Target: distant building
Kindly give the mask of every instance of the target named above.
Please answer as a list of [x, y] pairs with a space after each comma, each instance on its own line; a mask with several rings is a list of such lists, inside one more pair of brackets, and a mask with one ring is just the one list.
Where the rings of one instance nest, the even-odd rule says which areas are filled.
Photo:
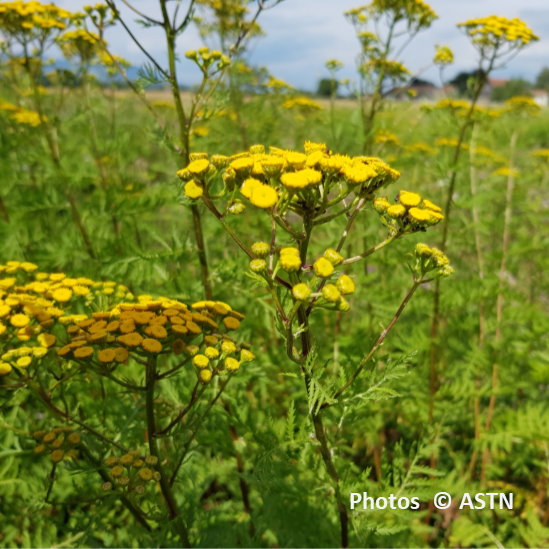
[[415, 77], [408, 86], [394, 88], [387, 93], [387, 97], [397, 100], [415, 99], [418, 100], [433, 100], [437, 99], [440, 93], [440, 89], [430, 82]]
[[495, 78], [489, 78], [483, 89], [481, 93], [481, 97], [488, 99], [492, 96], [493, 89], [504, 86], [508, 81], [507, 79]]
[[547, 108], [549, 105], [549, 95], [547, 91], [548, 90], [539, 89], [535, 89], [531, 91], [532, 96], [535, 102], [542, 108]]

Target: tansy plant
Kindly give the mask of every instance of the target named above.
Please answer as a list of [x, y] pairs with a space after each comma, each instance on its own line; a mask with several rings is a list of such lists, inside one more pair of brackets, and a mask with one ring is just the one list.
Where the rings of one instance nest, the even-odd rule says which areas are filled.
[[[450, 218], [453, 202], [461, 152], [478, 117], [494, 114], [477, 106], [480, 95], [492, 71], [502, 67], [528, 45], [539, 39], [525, 23], [516, 18], [511, 20], [504, 17], [491, 16], [483, 18], [472, 19], [458, 25], [465, 33], [471, 41], [478, 53], [478, 69], [475, 77], [471, 78], [468, 84], [471, 101], [446, 99], [436, 105], [449, 113], [457, 122], [457, 138], [447, 142], [454, 148], [446, 176], [447, 182], [447, 190], [443, 213], [445, 217], [442, 230], [441, 249], [444, 253], [447, 245]], [[436, 364], [439, 359], [440, 350], [437, 345], [440, 317], [440, 288], [438, 279], [435, 284], [431, 333], [431, 404], [430, 419], [433, 420], [433, 401], [436, 390]], [[441, 66], [447, 66], [453, 59], [453, 55], [447, 47], [443, 51], [439, 46], [434, 61]]]
[[[331, 386], [328, 392], [319, 390], [315, 362], [315, 339], [310, 330], [309, 316], [317, 310], [346, 311], [350, 309], [349, 297], [355, 290], [354, 282], [342, 269], [367, 257], [396, 240], [426, 230], [443, 220], [439, 207], [415, 193], [401, 190], [391, 203], [385, 193], [387, 188], [400, 179], [400, 173], [378, 158], [358, 157], [352, 158], [330, 152], [325, 145], [305, 142], [305, 152], [285, 151], [271, 146], [268, 155], [262, 145], [251, 146], [250, 151], [230, 157], [195, 152], [191, 157], [192, 162], [177, 174], [183, 182], [182, 190], [186, 197], [195, 201], [201, 200], [219, 221], [250, 260], [250, 276], [270, 291], [275, 306], [279, 330], [285, 339], [288, 358], [299, 366], [309, 397], [309, 407], [325, 465], [335, 487], [341, 523], [342, 546], [346, 546], [348, 539], [348, 520], [346, 507], [340, 494], [339, 479], [328, 445], [322, 421], [322, 410], [345, 401], [343, 397], [385, 338], [419, 285], [451, 275], [453, 271], [443, 253], [420, 244], [408, 261], [413, 277], [413, 285], [391, 322], [372, 349], [349, 379], [338, 388]], [[372, 209], [387, 229], [387, 239], [361, 254], [346, 258], [340, 253], [358, 215]], [[270, 217], [271, 232], [264, 242], [247, 242], [246, 236], [237, 234], [228, 221], [231, 215], [240, 215], [248, 203]], [[315, 230], [342, 216], [348, 217], [342, 236], [319, 257], [310, 257], [309, 249]]]
[[[93, 496], [121, 502], [144, 528], [152, 531], [154, 524], [165, 522], [175, 544], [190, 546], [188, 528], [179, 510], [175, 480], [205, 419], [241, 366], [255, 359], [248, 346], [232, 337], [245, 318], [224, 302], [200, 301], [188, 306], [173, 299], [143, 295], [135, 299], [126, 287], [110, 282], [94, 282], [87, 278], [70, 278], [61, 273], [40, 273], [36, 265], [26, 262], [11, 261], [0, 267], [0, 376], [10, 376], [2, 388], [15, 391], [26, 387], [40, 400], [49, 414], [43, 421], [44, 429], [34, 433], [36, 460], [48, 454], [52, 466], [46, 498], [48, 502], [62, 462], [71, 470], [71, 462], [88, 463], [99, 477]], [[146, 432], [146, 437], [111, 436], [109, 425], [116, 424], [116, 416], [111, 417], [101, 426], [91, 426], [75, 395], [85, 387], [86, 391], [99, 389], [101, 394], [115, 387], [124, 392], [117, 397], [142, 400], [145, 411], [141, 433]], [[105, 414], [117, 414], [116, 398], [104, 402]], [[181, 395], [180, 407], [164, 397], [175, 390]]]
[[364, 137], [363, 152], [371, 155], [374, 138], [374, 126], [377, 113], [382, 109], [385, 94], [392, 88], [408, 79], [410, 73], [398, 59], [405, 48], [418, 33], [428, 28], [437, 17], [429, 5], [421, 0], [375, 0], [368, 4], [345, 12], [345, 17], [354, 27], [361, 45], [361, 50], [357, 58], [357, 63], [359, 78], [359, 86], [355, 93], [360, 101]]
[[[237, 52], [241, 52], [247, 38], [254, 30], [258, 16], [266, 7], [267, 1], [259, 0], [257, 10], [251, 22], [244, 20], [247, 10], [233, 10], [231, 14], [231, 26], [236, 42], [229, 47], [228, 55], [222, 52], [205, 46], [185, 53], [186, 59], [196, 65], [202, 75], [198, 89], [193, 93], [190, 106], [183, 103], [178, 75], [177, 63], [180, 58], [177, 49], [177, 40], [186, 30], [193, 20], [198, 2], [191, 0], [184, 15], [180, 13], [181, 1], [171, 8], [169, 0], [159, 0], [155, 3], [159, 16], [143, 13], [129, 2], [123, 0], [123, 4], [139, 17], [139, 21], [147, 28], [159, 28], [162, 32], [166, 42], [167, 63], [157, 59], [149, 52], [137, 35], [132, 32], [119, 10], [120, 1], [114, 0], [106, 0], [106, 3], [86, 8], [88, 19], [101, 33], [108, 26], [117, 22], [121, 24], [135, 44], [147, 58], [147, 63], [141, 71], [136, 84], [128, 78], [123, 67], [109, 50], [104, 40], [101, 41], [104, 53], [124, 78], [133, 91], [140, 97], [161, 127], [171, 146], [172, 150], [182, 157], [184, 164], [189, 162], [194, 131], [199, 131], [197, 124], [203, 124], [221, 109], [218, 104], [212, 108], [210, 104], [213, 96], [231, 62], [230, 56]], [[167, 134], [166, 129], [153, 105], [148, 102], [142, 90], [151, 84], [167, 83], [170, 87], [175, 108], [177, 127], [177, 137], [172, 138]], [[197, 253], [200, 265], [202, 286], [207, 299], [213, 298], [208, 263], [205, 248], [200, 210], [193, 204], [191, 208]], [[234, 30], [238, 26], [238, 32], [234, 35]], [[280, 0], [276, 0], [273, 5], [278, 4]], [[107, 8], [110, 15], [105, 15]]]

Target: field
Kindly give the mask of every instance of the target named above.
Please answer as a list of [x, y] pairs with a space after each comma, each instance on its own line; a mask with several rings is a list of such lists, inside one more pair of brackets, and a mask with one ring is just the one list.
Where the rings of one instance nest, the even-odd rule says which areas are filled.
[[[242, 63], [197, 93], [149, 88], [140, 95], [98, 80], [82, 69], [78, 83], [59, 80], [42, 88], [28, 59], [0, 66], [0, 507], [0, 547], [546, 547], [549, 543], [549, 408], [548, 296], [549, 114], [526, 96], [504, 103], [478, 102], [483, 77], [472, 83], [473, 95], [437, 102], [381, 100], [369, 127], [365, 107], [377, 101], [377, 90], [361, 99], [302, 97]], [[419, 509], [351, 507], [351, 494], [376, 498], [417, 498]], [[461, 506], [465, 494], [513, 494], [513, 508]], [[453, 497], [451, 507], [439, 510], [432, 501], [440, 491]], [[200, 101], [215, 82], [208, 104]], [[187, 124], [181, 122], [179, 103], [187, 114]]]

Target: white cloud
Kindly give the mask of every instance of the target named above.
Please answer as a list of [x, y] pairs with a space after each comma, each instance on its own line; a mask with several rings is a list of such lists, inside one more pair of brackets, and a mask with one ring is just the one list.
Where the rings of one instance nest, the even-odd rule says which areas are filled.
[[[284, 0], [280, 5], [262, 14], [259, 21], [267, 35], [251, 45], [250, 59], [253, 64], [267, 66], [272, 73], [299, 88], [314, 89], [319, 78], [328, 75], [323, 65], [327, 59], [336, 58], [344, 62], [346, 67], [340, 73], [342, 78], [353, 78], [358, 45], [352, 26], [343, 18], [343, 12], [368, 0]], [[456, 64], [448, 73], [475, 68], [476, 53], [465, 36], [456, 27], [457, 23], [470, 18], [494, 14], [523, 19], [542, 38], [539, 42], [527, 48], [503, 70], [497, 72], [498, 76], [507, 77], [518, 76], [533, 79], [544, 64], [549, 64], [549, 0], [479, 0], [431, 0], [430, 4], [439, 16], [430, 29], [417, 36], [401, 58], [414, 74], [429, 64], [434, 54], [434, 44], [448, 44], [454, 51]], [[122, 13], [146, 48], [160, 60], [165, 62], [165, 45], [161, 31], [142, 28], [132, 21], [138, 17], [119, 1]], [[135, 65], [143, 62], [144, 56], [121, 27], [108, 30], [107, 37], [114, 52], [129, 58]], [[197, 30], [190, 27], [178, 41], [178, 46], [182, 52], [201, 44]], [[151, 16], [158, 16], [158, 0], [133, 0], [132, 5]], [[188, 84], [198, 79], [198, 72], [184, 59], [180, 64], [180, 80]], [[79, 9], [90, 0], [58, 0], [58, 5], [73, 10]], [[422, 76], [437, 82], [439, 72], [431, 68]], [[188, 0], [183, 0], [184, 8]]]

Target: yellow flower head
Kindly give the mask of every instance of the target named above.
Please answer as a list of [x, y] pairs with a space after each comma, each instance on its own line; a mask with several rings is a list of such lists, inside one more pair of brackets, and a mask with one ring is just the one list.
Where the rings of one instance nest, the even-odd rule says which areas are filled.
[[301, 260], [299, 255], [289, 254], [280, 254], [280, 264], [283, 269], [288, 273], [295, 272], [299, 271], [301, 267]]
[[338, 252], [332, 249], [327, 249], [324, 254], [324, 257], [335, 267], [340, 265], [343, 263], [344, 259]]
[[185, 184], [184, 191], [185, 189], [185, 196], [191, 199], [196, 200], [202, 196], [204, 191], [202, 186], [195, 181], [191, 180]]
[[334, 270], [334, 266], [326, 258], [322, 257], [313, 263], [313, 268], [316, 275], [322, 278], [327, 278], [331, 276]]
[[413, 193], [401, 190], [399, 194], [399, 200], [401, 204], [407, 208], [415, 207], [419, 205], [421, 201], [420, 195]]
[[277, 157], [270, 156], [266, 157], [259, 162], [264, 171], [269, 177], [274, 178], [279, 177], [285, 165], [284, 157]]
[[409, 210], [409, 217], [412, 222], [413, 223], [421, 225], [428, 224], [431, 220], [431, 212], [428, 210], [424, 210], [414, 207]]
[[193, 363], [196, 367], [201, 369], [206, 368], [208, 367], [209, 363], [209, 359], [205, 356], [201, 354], [197, 354], [197, 355], [193, 357]]
[[332, 284], [327, 284], [322, 290], [322, 295], [326, 301], [334, 303], [338, 301], [340, 297], [340, 292], [336, 286]]
[[239, 328], [240, 324], [239, 320], [233, 317], [227, 317], [223, 319], [223, 322], [227, 330], [235, 330]]
[[113, 362], [115, 360], [116, 354], [114, 350], [112, 349], [102, 349], [98, 354], [98, 358], [99, 362], [106, 364]]
[[305, 301], [309, 298], [311, 293], [311, 289], [304, 283], [299, 283], [293, 287], [292, 292], [293, 297], [298, 301]]
[[222, 352], [226, 355], [228, 355], [232, 354], [236, 352], [236, 345], [231, 341], [227, 340], [223, 340], [221, 347]]
[[231, 372], [237, 371], [240, 367], [240, 363], [235, 359], [231, 357], [227, 357], [225, 360], [225, 366], [228, 371], [233, 371]]
[[251, 362], [255, 360], [255, 355], [246, 349], [242, 349], [241, 351], [240, 358], [240, 364], [247, 363]]
[[442, 209], [430, 201], [424, 198], [423, 203], [423, 207], [433, 212], [437, 212], [438, 213], [442, 212]]
[[212, 372], [208, 369], [204, 369], [199, 372], [199, 378], [202, 383], [206, 384], [211, 380], [212, 376]]
[[209, 161], [206, 159], [199, 159], [192, 162], [188, 165], [187, 169], [193, 176], [197, 176], [199, 177], [203, 175], [207, 172], [210, 165]]
[[254, 160], [248, 156], [249, 157], [239, 158], [231, 162], [230, 166], [236, 173], [240, 177], [245, 177], [249, 176], [253, 168], [254, 164]]
[[295, 169], [300, 169], [304, 167], [307, 159], [307, 157], [305, 154], [296, 152], [288, 152], [286, 155], [286, 160], [291, 167]]
[[338, 290], [344, 295], [349, 295], [355, 292], [355, 285], [352, 279], [347, 275], [342, 275], [338, 280], [336, 285]]
[[257, 179], [253, 178], [249, 178], [244, 181], [240, 190], [241, 194], [250, 200], [254, 190], [260, 187], [265, 186]]
[[207, 358], [213, 360], [218, 358], [219, 356], [219, 351], [213, 347], [206, 347], [205, 351], [204, 352]]
[[387, 215], [395, 220], [404, 216], [406, 212], [406, 208], [399, 204], [398, 205], [394, 205], [389, 207], [386, 211]]
[[148, 338], [144, 338], [141, 344], [141, 345], [145, 351], [155, 354], [160, 353], [162, 350], [162, 344], [156, 339]]
[[270, 251], [270, 245], [264, 242], [257, 242], [252, 245], [251, 249], [255, 256], [256, 255], [258, 258], [263, 259], [265, 258], [269, 255]]
[[56, 290], [55, 290], [52, 295], [53, 299], [60, 302], [66, 302], [70, 300], [73, 294], [72, 290], [71, 290], [67, 288], [60, 288]]
[[309, 184], [309, 179], [303, 171], [287, 173], [283, 174], [280, 179], [283, 185], [287, 188], [293, 190], [305, 189]]
[[27, 315], [23, 314], [16, 314], [10, 317], [10, 323], [15, 327], [21, 328], [26, 326], [30, 323], [30, 319]]
[[270, 208], [276, 204], [278, 200], [278, 195], [275, 189], [267, 185], [259, 185], [254, 188], [251, 195], [250, 200], [257, 207], [265, 209]]

